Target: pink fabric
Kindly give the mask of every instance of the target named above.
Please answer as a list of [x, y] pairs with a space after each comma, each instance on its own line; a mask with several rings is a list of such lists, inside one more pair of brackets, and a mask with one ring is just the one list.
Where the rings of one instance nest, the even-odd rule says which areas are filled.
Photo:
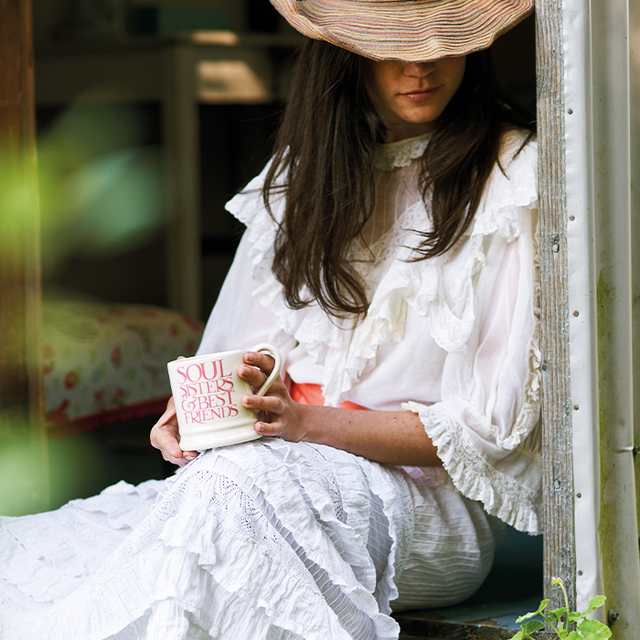
[[[292, 381], [291, 384], [290, 394], [293, 400], [301, 404], [322, 406], [325, 403], [321, 388], [318, 384], [304, 383], [296, 383]], [[345, 409], [368, 410], [366, 407], [347, 401], [343, 401], [340, 406]]]

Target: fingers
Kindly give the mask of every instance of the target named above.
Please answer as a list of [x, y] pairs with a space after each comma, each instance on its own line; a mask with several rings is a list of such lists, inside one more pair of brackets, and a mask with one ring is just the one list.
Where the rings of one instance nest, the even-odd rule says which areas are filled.
[[274, 416], [279, 416], [283, 414], [285, 409], [285, 404], [280, 397], [272, 395], [263, 396], [251, 395], [245, 395], [242, 400], [243, 406], [252, 410], [265, 412]]
[[254, 426], [256, 432], [263, 436], [273, 437], [277, 437], [282, 436], [284, 432], [284, 428], [281, 422], [278, 421], [270, 423], [263, 422], [259, 421]]
[[152, 446], [160, 450], [164, 459], [174, 464], [181, 466], [185, 465], [196, 457], [198, 453], [194, 451], [187, 451], [183, 452], [179, 445], [179, 432], [175, 408], [172, 397], [171, 398], [164, 413], [153, 427], [150, 434], [150, 441]]
[[273, 369], [274, 363], [275, 362], [272, 356], [267, 353], [247, 351], [243, 355], [243, 359], [245, 363], [260, 368], [265, 374], [269, 375]]
[[257, 368], [252, 366], [242, 365], [238, 369], [238, 374], [240, 378], [250, 384], [253, 389], [256, 390], [262, 386], [267, 378], [267, 375]]
[[[245, 395], [242, 400], [243, 406], [257, 412], [260, 418], [254, 425], [256, 432], [264, 436], [278, 436], [290, 440], [296, 441], [300, 439], [298, 431], [295, 427], [297, 420], [296, 412], [292, 409], [297, 405], [291, 399], [284, 383], [280, 377], [276, 377], [264, 396], [249, 394]], [[275, 360], [269, 355], [264, 353], [246, 352], [243, 356], [243, 364], [238, 369], [238, 373], [241, 378], [250, 384], [255, 391], [262, 386], [272, 371]]]
[[259, 412], [259, 420], [255, 423], [254, 428], [256, 432], [263, 436], [282, 437], [289, 439], [296, 440], [297, 438], [292, 432], [290, 427], [285, 426], [291, 421], [286, 419], [287, 413], [287, 404], [280, 395], [269, 395], [265, 396], [249, 395], [245, 395], [242, 401], [244, 406], [255, 411]]
[[[259, 370], [262, 374], [259, 379], [263, 381], [272, 373], [275, 360], [268, 354], [260, 352], [252, 352], [250, 351], [243, 354], [243, 360], [246, 364], [255, 369], [254, 373]], [[243, 377], [244, 380], [248, 379]]]

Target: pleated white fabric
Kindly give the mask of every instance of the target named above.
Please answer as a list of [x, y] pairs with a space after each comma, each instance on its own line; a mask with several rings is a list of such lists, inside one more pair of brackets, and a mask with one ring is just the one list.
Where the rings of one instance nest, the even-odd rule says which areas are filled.
[[267, 439], [204, 453], [166, 482], [150, 481], [135, 487], [121, 482], [91, 499], [74, 501], [57, 511], [20, 518], [0, 519], [0, 637], [13, 640], [176, 640], [191, 639], [258, 640], [267, 639], [344, 640], [396, 639], [400, 629], [389, 615], [391, 609], [419, 605], [444, 605], [463, 600], [476, 590], [488, 572], [501, 529], [477, 504], [423, 477], [419, 469], [389, 468], [329, 447]]

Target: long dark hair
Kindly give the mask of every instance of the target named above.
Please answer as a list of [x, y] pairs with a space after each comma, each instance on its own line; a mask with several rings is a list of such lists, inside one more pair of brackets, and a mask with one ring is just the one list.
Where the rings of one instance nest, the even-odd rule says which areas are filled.
[[[296, 62], [289, 99], [275, 142], [273, 159], [263, 187], [263, 199], [269, 212], [272, 195], [286, 193], [285, 215], [279, 222], [272, 269], [277, 280], [283, 285], [285, 298], [290, 308], [299, 309], [315, 302], [329, 314], [337, 317], [366, 314], [369, 302], [361, 279], [347, 258], [349, 247], [373, 212], [375, 193], [373, 159], [377, 144], [383, 141], [386, 127], [370, 101], [364, 82], [363, 57], [321, 41], [309, 40], [301, 49]], [[452, 247], [471, 224], [489, 175], [499, 160], [500, 140], [505, 130], [519, 128], [530, 131], [526, 141], [536, 132], [531, 115], [504, 95], [496, 79], [490, 52], [483, 51], [468, 55], [462, 84], [443, 113], [422, 158], [420, 185], [425, 203], [429, 198], [433, 230], [423, 234], [414, 260], [423, 260], [442, 254]]]

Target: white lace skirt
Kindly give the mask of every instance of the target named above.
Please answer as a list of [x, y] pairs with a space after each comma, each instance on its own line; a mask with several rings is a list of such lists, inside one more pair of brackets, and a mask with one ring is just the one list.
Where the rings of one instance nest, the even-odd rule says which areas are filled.
[[488, 572], [502, 527], [473, 502], [428, 480], [418, 471], [386, 467], [326, 446], [288, 443], [278, 439], [263, 440], [207, 452], [166, 481], [148, 481], [136, 487], [120, 482], [91, 499], [74, 501], [56, 511], [18, 518], [0, 518], [0, 638], [10, 640], [203, 640], [211, 638], [229, 640], [365, 640], [398, 638], [399, 628], [389, 615], [392, 609], [453, 604], [473, 594]]

